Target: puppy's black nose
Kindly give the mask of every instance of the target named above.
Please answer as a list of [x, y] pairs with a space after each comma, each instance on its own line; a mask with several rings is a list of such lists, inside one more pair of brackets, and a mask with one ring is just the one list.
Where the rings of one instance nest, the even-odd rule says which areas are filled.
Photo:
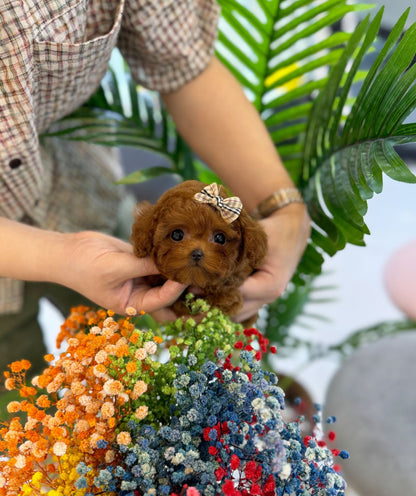
[[203, 257], [203, 251], [200, 249], [194, 249], [191, 253], [191, 257], [193, 261], [197, 262], [201, 260]]

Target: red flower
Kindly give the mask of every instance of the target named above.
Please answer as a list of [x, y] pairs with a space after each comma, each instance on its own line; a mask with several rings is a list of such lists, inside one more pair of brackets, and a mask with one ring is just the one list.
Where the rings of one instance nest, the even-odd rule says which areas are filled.
[[209, 453], [212, 455], [216, 455], [218, 451], [216, 447], [212, 446], [210, 446], [209, 449]]
[[262, 491], [259, 485], [255, 483], [254, 483], [250, 489], [250, 495], [262, 495]]
[[234, 484], [231, 480], [227, 480], [223, 486], [222, 487], [223, 492], [225, 496], [242, 496], [242, 493], [239, 491], [235, 489]]
[[220, 467], [214, 471], [217, 481], [219, 481], [223, 479], [223, 478], [227, 473], [222, 467]]
[[259, 465], [260, 470], [260, 474], [258, 474], [257, 465], [255, 461], [248, 461], [246, 465], [245, 470], [245, 474], [247, 479], [253, 481], [257, 480], [260, 477], [261, 473], [261, 468]]
[[209, 434], [211, 430], [211, 428], [210, 427], [206, 427], [203, 432], [203, 436], [205, 441], [210, 441]]
[[309, 445], [309, 441], [313, 438], [310, 436], [305, 436], [303, 441], [305, 446], [307, 447]]
[[257, 480], [253, 477], [255, 477], [256, 469], [256, 462], [252, 460], [246, 463], [246, 470], [245, 468], [246, 478], [249, 480]]
[[263, 487], [264, 495], [267, 496], [275, 496], [275, 487], [276, 489], [275, 481], [273, 475], [270, 475], [267, 480]]
[[240, 465], [240, 460], [237, 455], [233, 454], [231, 457], [230, 465], [232, 470], [236, 470]]

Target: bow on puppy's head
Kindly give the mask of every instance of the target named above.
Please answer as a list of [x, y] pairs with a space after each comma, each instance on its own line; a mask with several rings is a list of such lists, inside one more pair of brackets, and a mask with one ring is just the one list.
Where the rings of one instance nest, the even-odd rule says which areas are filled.
[[197, 286], [212, 306], [216, 306], [230, 315], [235, 314], [241, 305], [241, 297], [238, 288], [247, 277], [263, 262], [267, 247], [267, 240], [263, 228], [248, 215], [237, 197], [229, 197], [224, 187], [213, 184], [209, 185], [196, 181], [186, 181], [164, 193], [154, 206], [147, 202], [138, 204], [131, 239], [135, 254], [139, 257], [150, 256], [163, 276], [190, 286]]

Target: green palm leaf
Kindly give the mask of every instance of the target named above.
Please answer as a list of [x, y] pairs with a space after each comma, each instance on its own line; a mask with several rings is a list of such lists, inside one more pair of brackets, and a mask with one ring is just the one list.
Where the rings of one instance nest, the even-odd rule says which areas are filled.
[[307, 125], [312, 105], [311, 94], [325, 86], [329, 67], [336, 63], [342, 54], [346, 43], [352, 34], [341, 32], [331, 33], [330, 27], [350, 12], [367, 9], [367, 5], [350, 3], [346, 0], [329, 0], [322, 2], [311, 0], [300, 0], [293, 2], [283, 2], [279, 0], [220, 0], [222, 15], [217, 52], [218, 56], [234, 74], [247, 91], [247, 95], [262, 115], [265, 122], [284, 162], [295, 181], [299, 179], [302, 166], [302, 152]]
[[[368, 50], [372, 45], [377, 35], [381, 19], [380, 11], [371, 23], [367, 18], [359, 25], [350, 39], [340, 60], [334, 67], [324, 88], [314, 103], [308, 123], [305, 140], [302, 175], [304, 197], [308, 204], [315, 227], [312, 234], [312, 244], [331, 255], [344, 248], [346, 243], [364, 245], [364, 235], [370, 233], [363, 220], [367, 209], [367, 200], [382, 190], [382, 177], [384, 173], [396, 180], [415, 183], [416, 179], [395, 151], [395, 146], [416, 140], [416, 134], [413, 126], [404, 126], [403, 121], [416, 106], [416, 66], [412, 65], [416, 43], [416, 24], [411, 27], [398, 42], [406, 19], [407, 11], [400, 19], [370, 69], [344, 123], [345, 106], [350, 93], [355, 74]], [[348, 77], [341, 82], [348, 69]]]

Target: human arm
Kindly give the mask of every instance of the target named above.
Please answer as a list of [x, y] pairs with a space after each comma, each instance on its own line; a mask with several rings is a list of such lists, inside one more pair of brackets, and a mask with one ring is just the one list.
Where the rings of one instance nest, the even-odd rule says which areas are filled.
[[[216, 172], [233, 193], [238, 195], [249, 212], [255, 209], [260, 202], [277, 190], [294, 186], [257, 111], [248, 100], [239, 84], [224, 66], [214, 57], [211, 62], [201, 74], [178, 90], [161, 95], [174, 120], [178, 130], [197, 154]], [[310, 233], [310, 222], [305, 204], [293, 203], [277, 211], [266, 219], [260, 221], [265, 229], [268, 236], [269, 248], [266, 260], [261, 269], [246, 281], [241, 288], [245, 302], [241, 313], [237, 316], [237, 320], [243, 320], [257, 312], [262, 305], [275, 300], [283, 291], [293, 274], [304, 250]]]
[[163, 286], [152, 288], [145, 284], [143, 276], [158, 273], [152, 261], [147, 258], [139, 259], [133, 255], [131, 244], [104, 234], [94, 232], [62, 233], [40, 229], [0, 217], [0, 276], [30, 281], [41, 281], [57, 283], [68, 287], [80, 293], [98, 305], [124, 315], [126, 307], [131, 306], [138, 311], [142, 310], [152, 314], [156, 319], [165, 320], [174, 318], [174, 314], [166, 308], [176, 300], [186, 287], [173, 281], [167, 281]]

